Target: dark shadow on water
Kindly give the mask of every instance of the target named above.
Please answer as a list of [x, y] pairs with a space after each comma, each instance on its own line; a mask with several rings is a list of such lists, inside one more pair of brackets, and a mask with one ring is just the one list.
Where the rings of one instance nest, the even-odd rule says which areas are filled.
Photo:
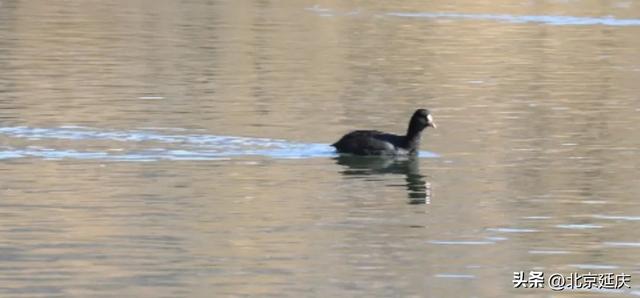
[[402, 185], [407, 189], [409, 204], [426, 204], [430, 203], [431, 197], [431, 184], [427, 181], [427, 177], [421, 174], [419, 168], [419, 159], [416, 157], [404, 157], [400, 158], [392, 157], [367, 157], [347, 155], [340, 155], [334, 158], [337, 164], [341, 165], [345, 168], [341, 173], [346, 176], [350, 177], [363, 176], [371, 176], [391, 174], [404, 175], [406, 184]]

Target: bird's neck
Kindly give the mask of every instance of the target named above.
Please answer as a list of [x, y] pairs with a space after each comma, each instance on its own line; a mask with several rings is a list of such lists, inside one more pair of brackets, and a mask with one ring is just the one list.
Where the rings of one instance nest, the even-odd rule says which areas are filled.
[[418, 127], [413, 127], [410, 125], [406, 134], [405, 139], [407, 146], [407, 148], [416, 148], [419, 146], [420, 142], [422, 129], [416, 128]]

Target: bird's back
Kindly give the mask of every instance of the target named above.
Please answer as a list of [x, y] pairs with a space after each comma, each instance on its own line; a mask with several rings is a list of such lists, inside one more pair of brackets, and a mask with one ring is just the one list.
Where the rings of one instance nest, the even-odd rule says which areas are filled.
[[332, 145], [336, 148], [338, 152], [362, 155], [390, 155], [399, 154], [398, 149], [402, 150], [402, 146], [404, 142], [404, 137], [392, 134], [385, 133], [374, 130], [357, 130], [344, 135], [340, 140]]

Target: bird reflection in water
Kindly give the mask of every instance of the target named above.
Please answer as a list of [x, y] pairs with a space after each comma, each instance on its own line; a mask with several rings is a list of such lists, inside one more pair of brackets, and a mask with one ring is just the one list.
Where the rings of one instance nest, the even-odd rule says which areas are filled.
[[405, 175], [406, 186], [409, 200], [409, 204], [429, 204], [431, 199], [431, 186], [424, 175], [420, 174], [419, 167], [419, 161], [417, 157], [413, 156], [399, 158], [399, 157], [360, 156], [346, 155], [340, 155], [335, 158], [337, 164], [344, 166], [345, 170], [341, 173], [346, 176], [370, 176], [390, 174], [394, 174]]

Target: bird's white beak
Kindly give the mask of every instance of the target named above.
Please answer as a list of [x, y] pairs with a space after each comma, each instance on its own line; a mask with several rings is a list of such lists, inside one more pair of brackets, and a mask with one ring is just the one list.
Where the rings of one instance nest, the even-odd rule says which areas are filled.
[[427, 116], [427, 126], [430, 126], [434, 128], [434, 129], [437, 128], [437, 127], [434, 121], [433, 122], [433, 118], [430, 114], [428, 115]]

